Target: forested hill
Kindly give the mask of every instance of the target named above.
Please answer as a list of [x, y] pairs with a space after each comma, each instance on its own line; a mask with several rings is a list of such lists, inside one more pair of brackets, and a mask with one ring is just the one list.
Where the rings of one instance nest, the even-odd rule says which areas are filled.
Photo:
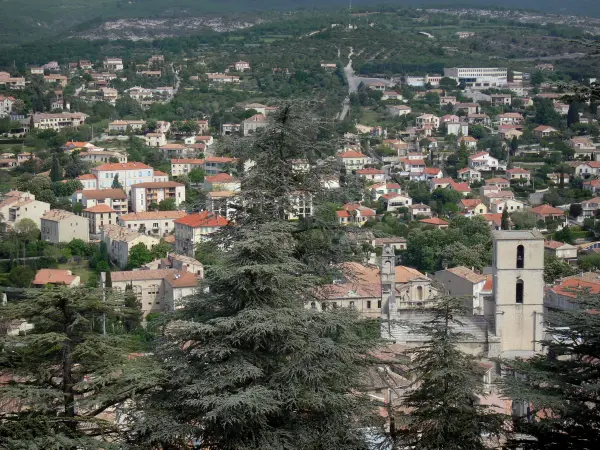
[[[75, 27], [84, 27], [101, 24], [104, 20], [115, 19], [142, 18], [152, 19], [161, 18], [184, 18], [242, 14], [250, 20], [256, 20], [272, 11], [294, 10], [300, 8], [345, 8], [351, 0], [102, 0], [0, 0], [0, 44], [15, 44], [67, 33]], [[534, 9], [541, 12], [595, 16], [600, 16], [600, 2], [596, 0], [580, 0], [576, 2], [566, 2], [560, 0], [483, 0], [352, 0], [354, 10], [368, 6], [390, 5], [402, 6], [468, 6]]]

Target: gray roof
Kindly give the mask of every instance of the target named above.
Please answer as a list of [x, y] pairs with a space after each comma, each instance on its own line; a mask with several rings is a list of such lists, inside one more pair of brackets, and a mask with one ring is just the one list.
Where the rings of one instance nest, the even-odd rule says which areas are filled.
[[544, 238], [540, 232], [536, 230], [499, 230], [493, 232], [494, 240], [529, 240], [533, 239], [535, 240], [539, 239], [543, 240]]

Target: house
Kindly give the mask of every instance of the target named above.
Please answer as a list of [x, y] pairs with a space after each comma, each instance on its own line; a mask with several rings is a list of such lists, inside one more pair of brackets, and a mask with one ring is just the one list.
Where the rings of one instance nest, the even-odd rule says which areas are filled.
[[41, 226], [41, 217], [50, 210], [50, 204], [36, 200], [34, 195], [28, 192], [14, 191], [9, 191], [4, 195], [0, 204], [0, 215], [3, 219], [2, 226], [3, 230], [14, 227], [21, 219], [26, 218], [33, 220], [38, 228]]
[[211, 175], [205, 176], [204, 183], [203, 187], [205, 191], [228, 191], [235, 192], [240, 190], [241, 184], [240, 180], [233, 177], [227, 173], [219, 173], [221, 174]]
[[176, 252], [182, 254], [189, 256], [194, 256], [197, 244], [203, 241], [210, 239], [210, 235], [228, 224], [228, 220], [221, 216], [205, 211], [200, 213], [190, 214], [174, 221], [174, 228]]
[[455, 115], [445, 115], [440, 118], [440, 122], [441, 124], [454, 123], [459, 123], [461, 119], [459, 116]]
[[464, 122], [446, 122], [446, 135], [453, 135], [457, 136], [468, 135], [468, 124]]
[[561, 176], [562, 177], [563, 183], [569, 183], [570, 178], [568, 173], [550, 173], [546, 175], [548, 179], [549, 180], [556, 184], [560, 184], [561, 180]]
[[442, 178], [443, 176], [442, 170], [438, 168], [429, 167], [425, 167], [423, 170], [423, 177], [427, 180], [438, 178]]
[[571, 245], [570, 244], [552, 240], [544, 241], [544, 249], [546, 252], [559, 259], [575, 261], [578, 255], [578, 247]]
[[68, 83], [68, 79], [66, 76], [57, 74], [49, 74], [51, 75], [46, 75], [43, 77], [45, 82], [48, 83], [52, 84], [56, 83], [60, 84], [61, 87], [66, 87], [67, 83]]
[[190, 153], [188, 147], [181, 144], [172, 143], [163, 145], [159, 146], [159, 151], [164, 154], [168, 158], [173, 158], [191, 156], [187, 154]]
[[25, 88], [26, 83], [24, 77], [11, 77], [9, 73], [5, 72], [0, 72], [0, 86], [5, 86], [10, 89], [14, 89], [19, 90]]
[[502, 199], [490, 199], [489, 204], [489, 213], [495, 214], [498, 213], [502, 213], [505, 209], [510, 213], [523, 210], [525, 206], [523, 202], [514, 199], [508, 198]]
[[435, 272], [434, 279], [443, 285], [451, 296], [462, 297], [468, 302], [468, 307], [473, 309], [473, 314], [478, 315], [483, 315], [485, 311], [484, 304], [487, 291], [485, 286], [488, 279], [486, 275], [478, 273], [473, 270], [463, 266], [459, 266]]
[[142, 266], [142, 270], [171, 269], [175, 269], [181, 271], [186, 271], [195, 275], [200, 279], [204, 278], [204, 267], [201, 262], [191, 257], [174, 253], [169, 253], [166, 258], [160, 258]]
[[104, 70], [115, 71], [120, 71], [124, 69], [124, 67], [123, 62], [121, 58], [118, 58], [106, 57], [104, 61], [103, 62], [103, 66]]
[[454, 179], [447, 177], [444, 178], [435, 178], [428, 181], [428, 185], [429, 185], [431, 191], [435, 191], [434, 190], [439, 188], [444, 189], [450, 186]]
[[472, 182], [473, 181], [479, 181], [481, 178], [481, 173], [477, 170], [467, 167], [468, 168], [464, 168], [457, 171], [458, 177], [461, 180]]
[[369, 188], [371, 192], [371, 196], [373, 200], [378, 200], [382, 196], [386, 194], [401, 194], [401, 186], [396, 183], [391, 182], [389, 183], [380, 183], [372, 185]]
[[229, 84], [240, 83], [240, 77], [238, 76], [225, 74], [215, 73], [208, 73], [207, 76], [209, 83], [218, 84]]
[[582, 307], [576, 303], [577, 297], [584, 296], [598, 296], [600, 293], [600, 283], [598, 283], [597, 273], [584, 273], [577, 276], [564, 278], [556, 285], [548, 289], [544, 301], [546, 307], [551, 310], [562, 310]]
[[256, 132], [257, 130], [266, 128], [270, 124], [269, 119], [265, 116], [261, 114], [256, 114], [251, 117], [243, 121], [242, 120], [242, 125], [243, 135], [247, 136]]
[[581, 205], [583, 210], [582, 216], [585, 218], [590, 218], [596, 216], [598, 210], [600, 210], [600, 197], [595, 197], [590, 199], [581, 201]]
[[403, 99], [402, 95], [395, 91], [384, 91], [381, 100], [396, 100], [400, 101]]
[[515, 128], [501, 128], [503, 129], [499, 129], [499, 133], [498, 133], [501, 139], [510, 141], [514, 138], [520, 139], [523, 134], [523, 132]]
[[424, 114], [416, 117], [416, 125], [420, 128], [424, 128], [428, 126], [434, 129], [438, 129], [440, 125], [440, 118], [432, 114]]
[[401, 194], [393, 193], [388, 194], [383, 194], [380, 198], [388, 212], [396, 212], [400, 208], [404, 208], [412, 204], [412, 198]]
[[143, 243], [150, 249], [161, 241], [157, 238], [133, 231], [122, 227], [118, 225], [109, 225], [105, 224], [100, 230], [100, 240], [106, 244], [108, 250], [109, 258], [122, 268], [126, 268], [129, 263], [129, 256], [131, 248], [139, 243]]
[[117, 152], [106, 151], [98, 150], [88, 151], [82, 152], [78, 155], [82, 161], [88, 162], [92, 164], [96, 164], [109, 163], [111, 159], [116, 160], [120, 163], [127, 163], [127, 155]]
[[356, 171], [357, 175], [367, 180], [374, 181], [385, 181], [385, 173], [383, 170], [372, 168], [366, 168], [364, 169], [360, 169]]
[[448, 187], [450, 189], [456, 191], [460, 193], [464, 196], [466, 196], [471, 193], [471, 189], [469, 183], [465, 182], [458, 183], [453, 180], [452, 181]]
[[576, 156], [581, 157], [592, 157], [597, 150], [595, 145], [589, 137], [572, 137], [568, 142], [569, 147], [575, 150]]
[[395, 117], [399, 117], [406, 116], [412, 113], [412, 109], [409, 106], [405, 105], [387, 105], [387, 110], [390, 115]]
[[469, 114], [467, 117], [467, 122], [470, 124], [491, 125], [491, 121], [490, 117], [486, 114]]
[[89, 228], [89, 234], [99, 234], [101, 228], [105, 225], [112, 225], [117, 223], [117, 218], [119, 215], [117, 211], [107, 204], [102, 203], [83, 209], [81, 215], [88, 220]]
[[122, 189], [114, 189], [91, 189], [76, 191], [72, 196], [72, 204], [81, 203], [84, 209], [90, 208], [97, 205], [107, 205], [117, 212], [117, 214], [124, 214], [128, 212], [128, 201], [127, 196]]
[[113, 132], [124, 133], [128, 131], [128, 129], [132, 131], [143, 131], [146, 127], [146, 122], [143, 120], [116, 120], [109, 123], [109, 129], [108, 127], [109, 132]]
[[207, 197], [206, 210], [211, 213], [224, 217], [230, 220], [234, 218], [238, 211], [237, 207], [240, 203], [236, 197], [237, 193], [229, 191], [212, 191], [207, 193]]
[[419, 222], [433, 227], [439, 229], [444, 229], [448, 228], [449, 224], [450, 223], [446, 221], [438, 218], [425, 218], [427, 219], [423, 219], [419, 220]]
[[504, 113], [497, 116], [497, 119], [500, 125], [519, 125], [524, 123], [524, 119], [521, 113], [510, 112], [508, 113]]
[[333, 63], [321, 63], [320, 66], [321, 68], [329, 70], [334, 70], [337, 68], [337, 64]]
[[471, 136], [466, 136], [464, 135], [459, 138], [458, 143], [459, 145], [464, 144], [469, 149], [473, 149], [477, 147], [477, 139]]
[[569, 105], [564, 103], [558, 102], [557, 101], [554, 105], [554, 108], [556, 112], [562, 115], [568, 115]]
[[485, 181], [485, 185], [488, 186], [492, 186], [498, 188], [499, 190], [506, 189], [510, 188], [510, 183], [508, 179], [502, 178], [492, 178]]
[[50, 242], [55, 244], [62, 243], [68, 243], [75, 239], [79, 239], [89, 243], [89, 222], [87, 218], [73, 214], [74, 213], [62, 210], [49, 210], [40, 218], [41, 224], [40, 228], [42, 241]]
[[585, 180], [582, 185], [583, 189], [590, 191], [594, 195], [598, 194], [600, 191], [600, 179], [595, 179], [593, 180]]
[[497, 191], [493, 192], [489, 192], [484, 194], [483, 199], [485, 204], [491, 209], [493, 203], [497, 200], [502, 200], [504, 201], [508, 199], [513, 199], [514, 201], [515, 196], [514, 192], [510, 191]]
[[491, 105], [494, 106], [510, 106], [512, 103], [512, 96], [509, 94], [492, 94], [490, 95], [491, 99]]
[[555, 219], [560, 220], [566, 220], [566, 215], [565, 211], [559, 209], [547, 204], [544, 204], [531, 209], [530, 211], [536, 215], [537, 220]]
[[0, 118], [6, 117], [11, 115], [12, 112], [12, 108], [15, 101], [14, 97], [10, 96], [0, 95]]
[[227, 171], [228, 166], [234, 164], [237, 160], [233, 158], [227, 157], [223, 157], [211, 156], [206, 158], [205, 157], [204, 170], [207, 175], [215, 175], [219, 173]]
[[539, 140], [546, 138], [548, 138], [557, 133], [558, 133], [558, 130], [550, 126], [544, 125], [540, 125], [533, 130], [534, 136]]
[[461, 199], [458, 206], [460, 211], [463, 211], [467, 217], [469, 217], [488, 213], [488, 209], [486, 205], [482, 201], [478, 199]]
[[166, 135], [163, 133], [147, 133], [144, 137], [147, 146], [152, 147], [160, 147], [166, 145], [167, 143]]
[[424, 216], [431, 217], [432, 214], [431, 207], [427, 205], [423, 204], [413, 204], [408, 207], [412, 219], [416, 219], [420, 216]]
[[30, 74], [33, 75], [44, 75], [44, 71], [43, 67], [30, 67]]
[[197, 169], [204, 169], [205, 159], [171, 159], [171, 175], [175, 177], [184, 175], [188, 175], [192, 170]]
[[384, 92], [387, 87], [386, 83], [379, 81], [371, 81], [373, 82], [369, 82], [365, 83], [368, 89]]
[[453, 108], [453, 112], [457, 112], [461, 111], [465, 113], [466, 115], [479, 113], [479, 108], [480, 108], [479, 104], [475, 103], [455, 103]]
[[172, 181], [166, 181], [158, 182], [151, 181], [131, 185], [130, 198], [132, 211], [138, 213], [146, 211], [154, 204], [158, 205], [162, 201], [172, 199], [177, 207], [186, 200], [185, 188], [185, 184]]
[[600, 176], [600, 161], [586, 161], [584, 162], [578, 162], [575, 168], [575, 175], [584, 178], [588, 178], [591, 176]]
[[221, 134], [226, 136], [235, 133], [239, 132], [241, 128], [241, 124], [230, 123], [226, 123], [221, 125]]
[[504, 176], [508, 180], [526, 180], [528, 183], [531, 179], [531, 171], [522, 168], [516, 167], [511, 169], [507, 169]]
[[91, 169], [91, 173], [95, 175], [98, 181], [98, 185], [99, 189], [107, 189], [112, 187], [114, 181], [118, 181], [125, 191], [129, 193], [132, 185], [137, 184], [152, 182], [154, 173], [153, 168], [145, 164], [138, 162], [128, 162], [126, 163], [106, 163]]
[[251, 67], [249, 63], [245, 61], [239, 61], [235, 63], [234, 66], [236, 72], [242, 72], [247, 70], [251, 70]]
[[172, 269], [151, 269], [131, 271], [117, 271], [111, 273], [112, 290], [123, 293], [130, 288], [140, 303], [142, 312], [144, 316], [152, 312], [165, 312], [172, 311], [181, 307], [184, 298], [194, 295], [198, 292], [200, 276], [186, 270]]
[[344, 166], [348, 171], [363, 169], [365, 165], [369, 164], [372, 159], [362, 153], [354, 150], [346, 150], [336, 154], [336, 159], [338, 159]]
[[159, 237], [163, 237], [174, 232], [174, 221], [187, 215], [186, 211], [150, 211], [148, 212], [139, 212], [122, 215], [117, 218], [117, 224], [127, 229], [146, 234]]
[[493, 230], [501, 230], [502, 214], [495, 214], [487, 213], [489, 214], [484, 214], [479, 217], [481, 217], [485, 220], [492, 229]]
[[455, 96], [441, 96], [440, 99], [440, 106], [446, 105], [449, 104], [453, 105], [457, 103], [457, 100]]
[[83, 125], [88, 115], [83, 113], [35, 113], [32, 117], [34, 128], [43, 130], [50, 129], [57, 131], [60, 131], [65, 128], [77, 128], [82, 125]]
[[420, 175], [422, 174], [426, 167], [426, 162], [422, 159], [400, 158], [400, 164], [404, 172], [412, 173], [416, 173]]
[[56, 269], [40, 269], [36, 274], [32, 284], [37, 287], [42, 287], [47, 285], [60, 286], [66, 286], [70, 288], [80, 285], [80, 277], [72, 274], [72, 272], [68, 270]]
[[376, 211], [356, 203], [348, 203], [343, 206], [343, 210], [336, 211], [338, 222], [342, 225], [352, 225], [363, 226], [367, 221], [376, 217]]
[[496, 170], [500, 167], [498, 159], [490, 156], [488, 152], [479, 152], [468, 157], [468, 163], [470, 168], [475, 169], [481, 171], [489, 171]]

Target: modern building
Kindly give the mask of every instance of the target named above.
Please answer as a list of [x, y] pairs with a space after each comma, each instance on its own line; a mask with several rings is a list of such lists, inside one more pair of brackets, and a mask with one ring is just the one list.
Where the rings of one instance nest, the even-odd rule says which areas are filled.
[[106, 163], [91, 169], [91, 173], [95, 175], [98, 181], [98, 189], [108, 189], [112, 187], [113, 183], [116, 179], [127, 193], [129, 193], [132, 185], [150, 182], [154, 182], [153, 178], [154, 172], [153, 168], [145, 164], [138, 162], [129, 162], [125, 163]]
[[117, 224], [127, 229], [158, 237], [163, 237], [174, 232], [174, 221], [188, 215], [185, 211], [150, 211], [148, 212], [135, 212], [119, 216], [117, 220]]
[[90, 208], [94, 206], [104, 204], [109, 206], [118, 214], [124, 214], [128, 212], [128, 201], [127, 196], [122, 189], [91, 189], [87, 190], [76, 191], [72, 196], [72, 204], [81, 203], [84, 209]]
[[488, 89], [490, 88], [506, 86], [508, 82], [508, 68], [444, 68], [444, 76], [457, 79], [459, 83], [463, 84], [468, 87], [474, 89]]
[[83, 125], [87, 117], [87, 114], [75, 112], [76, 113], [37, 113], [33, 114], [33, 128], [44, 130], [49, 129], [59, 131], [65, 128], [77, 128], [82, 125]]
[[87, 218], [73, 214], [72, 212], [61, 210], [50, 210], [41, 217], [41, 240], [53, 243], [63, 243], [70, 242], [75, 239], [79, 239], [89, 243], [89, 222]]
[[132, 211], [137, 213], [147, 211], [152, 204], [159, 204], [161, 201], [170, 199], [174, 200], [177, 207], [186, 200], [185, 191], [185, 185], [174, 181], [166, 181], [162, 182], [147, 182], [131, 185], [131, 189], [130, 194]]

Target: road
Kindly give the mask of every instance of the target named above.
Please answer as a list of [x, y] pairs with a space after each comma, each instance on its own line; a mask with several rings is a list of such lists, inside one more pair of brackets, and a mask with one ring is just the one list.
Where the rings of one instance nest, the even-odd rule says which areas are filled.
[[178, 92], [180, 85], [181, 80], [177, 73], [175, 71], [174, 67], [174, 63], [171, 63], [171, 66], [175, 81], [174, 92], [175, 95]]
[[[344, 68], [344, 72], [346, 79], [348, 83], [349, 95], [357, 91], [358, 84], [354, 75], [354, 71], [352, 67], [352, 61], [353, 49], [354, 48], [350, 47], [350, 51], [348, 56], [349, 62]], [[344, 120], [350, 108], [350, 99], [348, 95], [342, 103], [342, 110], [338, 117], [339, 120]]]

